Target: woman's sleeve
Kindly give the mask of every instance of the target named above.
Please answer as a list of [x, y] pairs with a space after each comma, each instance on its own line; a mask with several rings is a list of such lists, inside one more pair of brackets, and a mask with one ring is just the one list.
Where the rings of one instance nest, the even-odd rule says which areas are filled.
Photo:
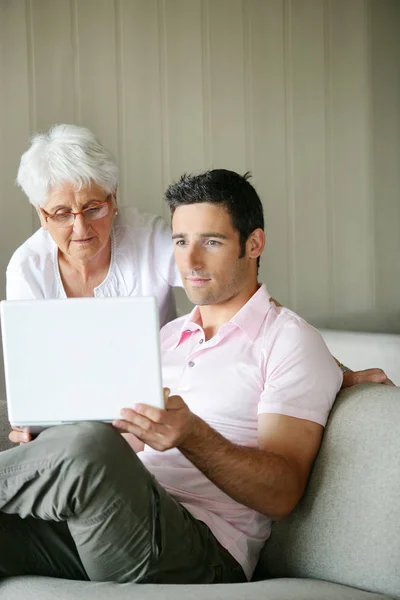
[[44, 297], [43, 292], [34, 280], [29, 280], [30, 278], [24, 275], [21, 269], [16, 269], [8, 267], [6, 274], [6, 296], [7, 300], [36, 299], [43, 299]]

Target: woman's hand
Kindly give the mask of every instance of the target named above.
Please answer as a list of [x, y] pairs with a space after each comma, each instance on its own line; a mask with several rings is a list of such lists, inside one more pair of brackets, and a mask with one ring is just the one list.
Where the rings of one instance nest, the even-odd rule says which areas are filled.
[[12, 430], [8, 436], [10, 441], [14, 443], [22, 444], [30, 442], [33, 439], [28, 427], [23, 427], [25, 428], [12, 428]]
[[346, 371], [343, 376], [342, 389], [354, 386], [363, 383], [378, 383], [391, 386], [395, 386], [395, 384], [388, 378], [386, 374], [382, 369], [377, 368], [368, 369], [359, 371]]

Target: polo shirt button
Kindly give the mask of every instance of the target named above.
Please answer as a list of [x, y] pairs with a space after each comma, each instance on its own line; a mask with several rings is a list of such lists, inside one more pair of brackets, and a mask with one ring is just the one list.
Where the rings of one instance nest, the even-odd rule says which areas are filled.
[[196, 364], [192, 361], [189, 361], [188, 366], [190, 367], [192, 367]]
[[185, 330], [185, 333], [190, 333], [191, 331], [192, 330], [189, 329]]
[[204, 341], [204, 339], [200, 339], [199, 342], [199, 344], [202, 344]]

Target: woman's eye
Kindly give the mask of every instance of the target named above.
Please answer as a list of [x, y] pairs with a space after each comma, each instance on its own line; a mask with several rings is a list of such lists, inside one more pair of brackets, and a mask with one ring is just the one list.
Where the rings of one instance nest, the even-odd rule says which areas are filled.
[[86, 209], [85, 209], [84, 213], [87, 215], [93, 215], [97, 213], [103, 207], [96, 206], [92, 206], [94, 207], [90, 207]]
[[61, 222], [65, 221], [66, 222], [69, 220], [71, 213], [55, 213], [57, 214], [53, 216], [52, 219], [58, 221], [56, 222]]

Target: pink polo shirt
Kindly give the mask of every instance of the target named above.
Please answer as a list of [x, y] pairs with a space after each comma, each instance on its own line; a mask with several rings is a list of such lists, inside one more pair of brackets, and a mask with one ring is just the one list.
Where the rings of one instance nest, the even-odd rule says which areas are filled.
[[[310, 420], [325, 426], [330, 410], [342, 382], [342, 375], [319, 333], [296, 314], [285, 308], [278, 308], [269, 301], [268, 289], [263, 285], [232, 319], [221, 327], [213, 338], [206, 341], [197, 307], [188, 315], [167, 324], [161, 331], [164, 386], [171, 388], [171, 393], [181, 395], [191, 410], [227, 439], [236, 444], [251, 447], [258, 447], [258, 414], [272, 413]], [[260, 551], [270, 532], [271, 521], [263, 515], [233, 500], [216, 486], [176, 449], [161, 453], [146, 446], [140, 457], [162, 486], [198, 519], [205, 522], [218, 540], [242, 566], [247, 578], [251, 578]]]

